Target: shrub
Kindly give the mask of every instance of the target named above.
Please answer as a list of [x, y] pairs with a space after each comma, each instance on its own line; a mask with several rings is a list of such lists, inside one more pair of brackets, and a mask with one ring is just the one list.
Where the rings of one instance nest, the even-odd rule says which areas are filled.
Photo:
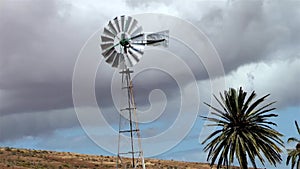
[[10, 151], [13, 150], [9, 147], [5, 147], [5, 151]]

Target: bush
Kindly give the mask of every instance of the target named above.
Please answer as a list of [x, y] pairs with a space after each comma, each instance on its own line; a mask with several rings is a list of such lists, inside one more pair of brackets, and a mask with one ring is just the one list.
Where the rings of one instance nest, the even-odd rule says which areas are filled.
[[64, 164], [63, 167], [69, 168], [71, 167], [67, 164]]
[[5, 151], [10, 151], [13, 150], [9, 147], [5, 147]]

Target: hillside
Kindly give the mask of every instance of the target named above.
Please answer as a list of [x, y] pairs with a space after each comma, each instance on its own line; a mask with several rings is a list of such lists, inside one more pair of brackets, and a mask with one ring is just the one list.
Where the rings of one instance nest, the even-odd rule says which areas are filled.
[[[116, 158], [111, 156], [104, 156], [88, 155], [66, 152], [45, 151], [37, 150], [19, 149], [11, 148], [5, 147], [7, 148], [0, 148], [0, 168], [3, 169], [78, 169], [76, 168], [85, 169], [111, 169], [115, 168]], [[188, 162], [174, 161], [166, 160], [150, 159], [146, 159], [146, 168], [149, 169], [210, 169], [209, 165], [204, 163]], [[238, 167], [235, 168], [238, 169]]]

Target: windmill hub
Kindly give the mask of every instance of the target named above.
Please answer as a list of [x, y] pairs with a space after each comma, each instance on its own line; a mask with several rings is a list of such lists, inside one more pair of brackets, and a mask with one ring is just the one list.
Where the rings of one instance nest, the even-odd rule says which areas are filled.
[[123, 38], [125, 39], [121, 39], [120, 44], [123, 46], [128, 46], [129, 44], [129, 39]]

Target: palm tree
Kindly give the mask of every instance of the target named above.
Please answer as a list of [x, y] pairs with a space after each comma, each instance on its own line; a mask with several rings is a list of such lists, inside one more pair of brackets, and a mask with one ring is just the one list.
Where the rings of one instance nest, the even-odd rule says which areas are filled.
[[[291, 169], [293, 169], [296, 163], [296, 159], [298, 158], [297, 163], [298, 169], [300, 169], [300, 140], [296, 138], [292, 137], [288, 139], [288, 143], [293, 142], [298, 142], [295, 149], [288, 149], [288, 155], [286, 165], [290, 165], [289, 164], [290, 159], [292, 163]], [[300, 134], [300, 129], [297, 123], [297, 121], [295, 121], [295, 123], [299, 136]]]
[[253, 167], [257, 169], [255, 158], [258, 158], [263, 165], [265, 165], [264, 157], [268, 160], [270, 164], [276, 166], [277, 161], [279, 164], [282, 160], [280, 154], [282, 151], [279, 146], [283, 146], [283, 142], [280, 137], [283, 135], [272, 128], [271, 125], [276, 127], [276, 124], [267, 119], [278, 116], [275, 114], [268, 113], [276, 108], [267, 108], [276, 102], [269, 103], [262, 106], [258, 107], [270, 94], [266, 95], [252, 103], [252, 102], [256, 95], [254, 90], [246, 100], [247, 93], [240, 88], [239, 91], [231, 88], [229, 91], [225, 91], [223, 96], [220, 92], [220, 97], [221, 101], [214, 95], [216, 100], [222, 108], [222, 110], [205, 103], [208, 106], [213, 110], [212, 117], [201, 117], [213, 123], [207, 126], [216, 126], [217, 130], [210, 134], [202, 143], [203, 144], [210, 140], [204, 148], [204, 152], [208, 152], [207, 160], [210, 161], [210, 166], [214, 165], [217, 159], [217, 168], [219, 169], [223, 164], [228, 169], [236, 157], [242, 169], [248, 169], [248, 164], [247, 159], [249, 159]]

